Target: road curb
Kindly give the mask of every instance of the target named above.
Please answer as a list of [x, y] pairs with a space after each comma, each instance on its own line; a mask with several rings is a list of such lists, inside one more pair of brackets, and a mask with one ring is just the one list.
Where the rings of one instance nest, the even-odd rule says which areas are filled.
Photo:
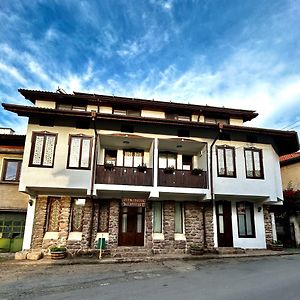
[[269, 252], [260, 252], [240, 254], [208, 254], [196, 256], [189, 255], [157, 256], [144, 257], [120, 258], [105, 258], [101, 259], [93, 258], [73, 258], [61, 260], [52, 260], [49, 258], [44, 258], [40, 260], [36, 261], [22, 260], [0, 260], [0, 265], [46, 265], [50, 266], [67, 265], [75, 265], [84, 264], [88, 265], [97, 264], [106, 264], [141, 263], [158, 262], [174, 260], [195, 261], [216, 260], [221, 259], [225, 259], [265, 257], [280, 256], [299, 255], [300, 251], [271, 251]]

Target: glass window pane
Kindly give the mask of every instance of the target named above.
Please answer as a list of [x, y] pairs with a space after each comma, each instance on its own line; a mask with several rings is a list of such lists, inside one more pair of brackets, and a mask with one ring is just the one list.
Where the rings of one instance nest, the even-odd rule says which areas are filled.
[[46, 166], [52, 166], [53, 162], [54, 151], [55, 145], [55, 141], [56, 137], [54, 136], [45, 136], [45, 145], [44, 152], [43, 165]]
[[260, 153], [258, 151], [254, 151], [253, 154], [254, 160], [255, 176], [256, 177], [261, 177], [261, 168], [260, 157]]
[[41, 164], [42, 154], [44, 138], [44, 136], [36, 136], [35, 141], [33, 156], [32, 164], [36, 165], [40, 165]]
[[240, 215], [238, 215], [238, 219], [239, 231], [240, 236], [245, 236], [246, 234], [245, 221], [244, 214]]
[[225, 149], [226, 160], [227, 174], [229, 176], [233, 176], [234, 174], [234, 162], [233, 153], [233, 149]]
[[137, 214], [137, 233], [141, 233], [142, 231], [142, 221], [143, 217], [142, 219], [142, 214]]
[[175, 202], [175, 233], [183, 233], [183, 228], [182, 211], [182, 203], [178, 202]]
[[69, 167], [79, 167], [79, 163], [80, 151], [81, 138], [79, 137], [72, 137], [71, 139], [70, 152], [69, 163]]
[[143, 164], [143, 153], [141, 152], [135, 152], [134, 155], [134, 167], [138, 167], [138, 166]]
[[121, 115], [126, 115], [126, 110], [114, 110], [114, 114]]
[[219, 175], [225, 175], [225, 166], [224, 153], [224, 149], [220, 148], [217, 149], [218, 153], [217, 152], [218, 156], [218, 163]]
[[60, 203], [59, 199], [55, 199], [50, 201], [50, 208], [48, 226], [48, 231], [58, 231], [59, 218], [60, 212]]
[[223, 204], [218, 204], [218, 214], [223, 214]]
[[253, 170], [252, 155], [252, 151], [246, 150], [245, 153], [246, 164], [246, 168], [247, 176], [249, 177], [253, 177]]
[[124, 151], [124, 166], [127, 167], [132, 167], [133, 165], [133, 153], [130, 151]]
[[17, 176], [18, 166], [20, 162], [20, 161], [15, 160], [17, 161], [6, 161], [6, 171], [5, 175], [4, 180], [11, 181], [15, 181], [17, 180]]
[[90, 146], [91, 140], [89, 139], [83, 139], [82, 141], [82, 145], [81, 162], [81, 167], [83, 168], [87, 168], [89, 167], [90, 153]]
[[167, 166], [167, 158], [166, 154], [159, 154], [159, 168], [166, 168]]
[[171, 154], [168, 155], [168, 160], [167, 164], [169, 164], [166, 166], [176, 168], [176, 157], [178, 156]]
[[122, 233], [126, 233], [127, 231], [127, 214], [122, 214]]
[[153, 208], [153, 232], [156, 233], [161, 233], [162, 231], [162, 203], [160, 202], [153, 202], [152, 206]]
[[251, 235], [253, 234], [252, 227], [252, 223], [251, 210], [250, 206], [246, 206], [246, 215], [245, 213], [246, 221], [246, 225], [247, 235]]
[[218, 217], [219, 221], [219, 233], [223, 234], [224, 232], [224, 222], [223, 215], [222, 215]]

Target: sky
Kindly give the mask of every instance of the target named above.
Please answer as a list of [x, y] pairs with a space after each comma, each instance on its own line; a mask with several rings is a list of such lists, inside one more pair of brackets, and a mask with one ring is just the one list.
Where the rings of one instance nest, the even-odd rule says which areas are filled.
[[[28, 105], [32, 105], [17, 92], [18, 88], [54, 91], [59, 87], [70, 93], [76, 91], [178, 102], [255, 110], [260, 115], [246, 125], [251, 126], [300, 131], [300, 0], [107, 0], [96, 1], [44, 0], [19, 1], [0, 0], [0, 102]], [[0, 107], [0, 127], [11, 127], [18, 133], [25, 133], [27, 120], [5, 110]]]

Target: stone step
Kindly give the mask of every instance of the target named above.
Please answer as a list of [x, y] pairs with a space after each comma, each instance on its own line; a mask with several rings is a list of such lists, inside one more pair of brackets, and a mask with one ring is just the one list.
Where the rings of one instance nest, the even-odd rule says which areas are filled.
[[217, 253], [222, 255], [229, 254], [239, 254], [246, 253], [245, 249], [241, 248], [233, 247], [220, 247], [216, 249]]
[[138, 257], [143, 257], [151, 255], [151, 250], [148, 249], [144, 247], [127, 247], [122, 246], [112, 249], [111, 250], [111, 256], [115, 258]]

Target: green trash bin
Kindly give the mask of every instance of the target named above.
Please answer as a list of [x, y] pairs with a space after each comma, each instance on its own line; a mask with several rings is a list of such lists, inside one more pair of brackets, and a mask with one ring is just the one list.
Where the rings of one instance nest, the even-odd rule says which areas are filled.
[[[105, 238], [99, 238], [98, 240], [97, 249], [100, 249], [100, 245], [101, 247], [102, 250], [104, 250], [106, 246], [106, 242]], [[102, 244], [101, 245], [101, 240], [102, 240]]]

